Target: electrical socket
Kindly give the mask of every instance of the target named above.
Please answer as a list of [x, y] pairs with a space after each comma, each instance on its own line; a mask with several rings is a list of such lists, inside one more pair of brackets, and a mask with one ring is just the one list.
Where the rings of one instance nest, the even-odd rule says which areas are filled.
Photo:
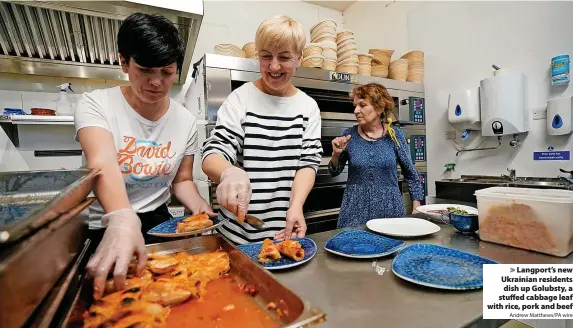
[[456, 131], [450, 130], [448, 131], [446, 131], [446, 140], [454, 140], [456, 137]]
[[533, 120], [537, 120], [546, 119], [547, 117], [547, 109], [545, 108], [538, 108], [533, 110]]

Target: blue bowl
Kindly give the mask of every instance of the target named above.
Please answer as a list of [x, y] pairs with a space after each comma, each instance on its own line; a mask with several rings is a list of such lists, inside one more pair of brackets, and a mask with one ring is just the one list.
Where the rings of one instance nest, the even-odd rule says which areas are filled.
[[450, 219], [448, 223], [458, 230], [463, 233], [475, 233], [479, 228], [478, 219], [478, 215], [474, 214], [460, 214], [448, 213]]

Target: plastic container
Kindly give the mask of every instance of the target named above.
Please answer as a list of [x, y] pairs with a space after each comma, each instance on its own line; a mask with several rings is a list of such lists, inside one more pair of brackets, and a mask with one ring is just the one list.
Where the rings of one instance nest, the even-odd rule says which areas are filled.
[[59, 99], [56, 105], [56, 115], [70, 116], [74, 115], [74, 109], [71, 101], [68, 95], [68, 90], [73, 91], [71, 87], [71, 83], [65, 83], [57, 87], [60, 89], [59, 94]]
[[552, 58], [551, 63], [551, 68], [552, 76], [551, 81], [552, 85], [567, 85], [570, 81], [570, 59], [569, 55], [561, 55]]
[[493, 187], [476, 191], [477, 204], [479, 217], [479, 236], [481, 240], [566, 258], [573, 250], [573, 191], [553, 189], [541, 189], [498, 187]]

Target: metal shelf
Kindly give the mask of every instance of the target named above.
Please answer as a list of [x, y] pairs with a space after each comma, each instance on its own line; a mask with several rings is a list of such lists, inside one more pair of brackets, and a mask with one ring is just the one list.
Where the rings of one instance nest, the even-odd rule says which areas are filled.
[[2, 115], [0, 118], [0, 123], [6, 123], [26, 125], [74, 125], [74, 116], [51, 116], [29, 115]]

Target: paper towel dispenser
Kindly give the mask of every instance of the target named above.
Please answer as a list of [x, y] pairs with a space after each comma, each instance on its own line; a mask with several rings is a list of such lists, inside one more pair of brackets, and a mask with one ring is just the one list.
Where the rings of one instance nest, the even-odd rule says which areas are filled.
[[552, 99], [547, 102], [547, 131], [548, 135], [565, 135], [573, 133], [572, 127], [573, 115], [572, 117], [573, 97], [567, 97]]
[[522, 72], [512, 71], [504, 69], [500, 69], [495, 71], [492, 77], [485, 79], [480, 82], [481, 125], [483, 136], [496, 136], [511, 135], [529, 132], [528, 114], [525, 104], [525, 77]]
[[480, 104], [479, 91], [479, 87], [457, 92], [450, 94], [448, 102], [448, 119], [453, 128], [459, 131], [472, 130], [481, 130]]

